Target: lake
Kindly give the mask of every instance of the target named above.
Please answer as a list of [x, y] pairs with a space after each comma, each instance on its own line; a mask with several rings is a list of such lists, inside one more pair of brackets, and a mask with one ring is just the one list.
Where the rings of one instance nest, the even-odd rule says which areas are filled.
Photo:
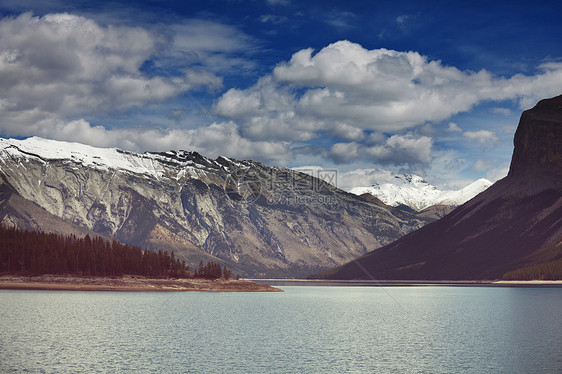
[[45, 372], [49, 373], [106, 372], [201, 373], [540, 373], [562, 373], [562, 288], [458, 287], [327, 287], [287, 286], [284, 293], [199, 293], [32, 291], [0, 290], [0, 372]]

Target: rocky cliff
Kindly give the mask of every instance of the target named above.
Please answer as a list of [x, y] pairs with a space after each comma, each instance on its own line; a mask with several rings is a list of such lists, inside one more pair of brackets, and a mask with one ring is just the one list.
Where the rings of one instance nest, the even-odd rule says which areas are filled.
[[562, 95], [555, 98], [541, 101], [533, 109], [523, 112], [514, 140], [514, 150], [509, 175], [443, 218], [386, 246], [375, 250], [345, 265], [312, 277], [338, 279], [499, 279], [505, 273], [522, 267], [562, 259], [562, 173]]
[[509, 176], [523, 176], [536, 174], [542, 172], [553, 173], [562, 177], [562, 95], [554, 98], [542, 100], [532, 109], [523, 112], [514, 139], [514, 151], [510, 167]]
[[[172, 250], [192, 264], [211, 259], [227, 264], [243, 276], [264, 277], [296, 277], [342, 264], [373, 249], [389, 243], [431, 221], [428, 217], [398, 210], [392, 211], [336, 188], [322, 179], [282, 168], [269, 167], [254, 161], [239, 161], [223, 157], [213, 160], [193, 152], [177, 151], [137, 154], [114, 149], [103, 149], [77, 144], [31, 138], [26, 140], [0, 139], [0, 177], [4, 190], [9, 192], [0, 204], [0, 220], [8, 224], [34, 229], [53, 231], [53, 217], [65, 222], [65, 231], [86, 230], [129, 244], [151, 249]], [[22, 205], [34, 207], [25, 210]]]

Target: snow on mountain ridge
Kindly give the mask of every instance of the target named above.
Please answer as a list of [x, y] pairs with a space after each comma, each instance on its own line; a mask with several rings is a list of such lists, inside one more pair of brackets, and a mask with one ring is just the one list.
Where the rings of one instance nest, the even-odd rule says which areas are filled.
[[480, 179], [459, 190], [439, 190], [421, 177], [413, 174], [403, 174], [398, 176], [386, 183], [377, 183], [370, 187], [356, 187], [351, 189], [350, 192], [357, 195], [368, 193], [378, 198], [386, 204], [391, 206], [406, 205], [419, 211], [431, 206], [440, 204], [457, 206], [461, 205], [489, 187], [492, 183], [485, 179]]
[[8, 153], [16, 157], [21, 157], [22, 153], [28, 156], [34, 156], [44, 160], [67, 160], [100, 169], [108, 170], [113, 169], [118, 169], [140, 174], [148, 174], [160, 177], [164, 171], [161, 163], [157, 162], [156, 158], [146, 154], [137, 154], [124, 151], [114, 148], [100, 148], [78, 143], [57, 141], [45, 139], [38, 137], [33, 137], [22, 140], [10, 139], [0, 139], [0, 151]]
[[116, 170], [139, 174], [149, 175], [160, 179], [172, 169], [178, 172], [176, 178], [186, 173], [189, 169], [193, 169], [190, 175], [197, 178], [207, 167], [215, 169], [242, 166], [232, 160], [224, 157], [215, 160], [209, 159], [195, 152], [179, 151], [135, 153], [114, 148], [100, 148], [79, 143], [51, 140], [38, 137], [32, 137], [22, 140], [0, 138], [0, 152], [9, 154], [13, 157], [36, 157], [43, 160], [65, 160], [102, 170]]

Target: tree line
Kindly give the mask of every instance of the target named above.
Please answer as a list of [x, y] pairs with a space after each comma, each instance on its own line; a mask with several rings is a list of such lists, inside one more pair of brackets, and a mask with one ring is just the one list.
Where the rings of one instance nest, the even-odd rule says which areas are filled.
[[538, 264], [522, 268], [507, 272], [503, 276], [503, 280], [558, 280], [562, 279], [562, 258], [557, 260], [551, 261], [546, 263]]
[[91, 237], [87, 235], [82, 238], [72, 235], [64, 236], [59, 234], [21, 230], [0, 225], [0, 273], [27, 275], [56, 274], [68, 274], [98, 276], [107, 276], [136, 275], [159, 278], [168, 277], [199, 278], [215, 279], [223, 277], [228, 279], [232, 275], [230, 270], [213, 262], [205, 264], [201, 262], [197, 270], [191, 271], [185, 261], [180, 261], [173, 252], [143, 250], [139, 247], [106, 240], [100, 237]]
[[507, 272], [503, 276], [504, 280], [562, 280], [562, 243], [555, 244], [549, 245], [534, 253], [528, 257], [529, 265]]

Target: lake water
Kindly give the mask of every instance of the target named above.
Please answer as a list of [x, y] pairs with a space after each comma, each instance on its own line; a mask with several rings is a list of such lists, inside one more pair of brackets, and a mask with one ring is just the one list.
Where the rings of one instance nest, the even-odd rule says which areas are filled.
[[241, 373], [562, 373], [562, 288], [434, 287], [283, 287], [285, 293], [166, 293], [39, 291], [0, 291], [0, 372], [73, 372]]

